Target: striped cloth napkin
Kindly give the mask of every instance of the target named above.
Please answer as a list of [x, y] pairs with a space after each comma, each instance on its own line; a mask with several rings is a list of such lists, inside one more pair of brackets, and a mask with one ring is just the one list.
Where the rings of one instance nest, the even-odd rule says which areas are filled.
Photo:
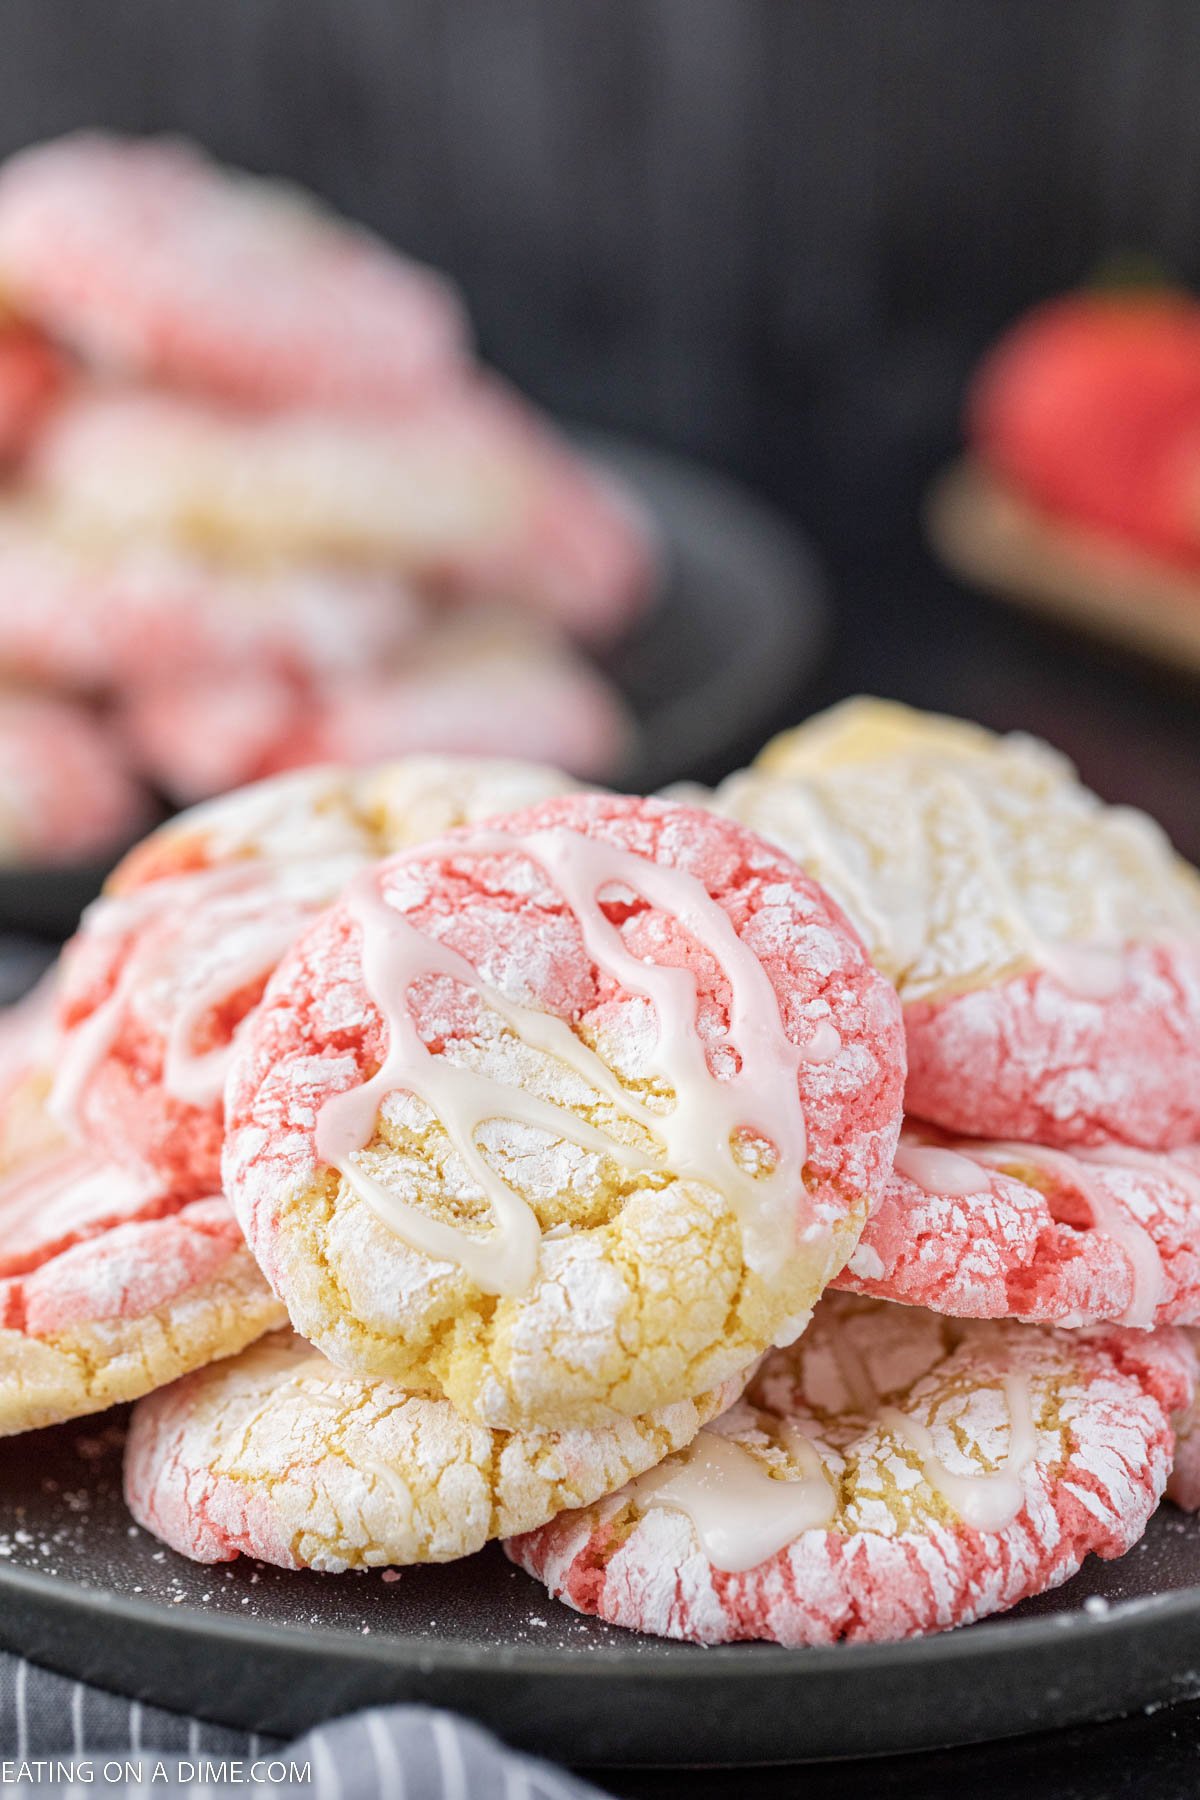
[[599, 1789], [561, 1770], [506, 1748], [486, 1731], [454, 1715], [419, 1706], [376, 1708], [319, 1726], [292, 1743], [206, 1723], [123, 1698], [40, 1668], [14, 1656], [0, 1653], [0, 1791], [26, 1791], [32, 1800], [57, 1800], [57, 1795], [94, 1795], [97, 1800], [205, 1790], [205, 1800], [268, 1800], [272, 1793], [314, 1800], [605, 1800]]

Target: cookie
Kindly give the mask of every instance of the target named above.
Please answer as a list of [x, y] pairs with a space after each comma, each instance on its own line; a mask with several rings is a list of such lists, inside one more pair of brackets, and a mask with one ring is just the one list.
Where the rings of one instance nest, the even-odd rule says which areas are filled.
[[403, 651], [424, 624], [424, 609], [406, 584], [385, 573], [341, 567], [297, 566], [275, 563], [247, 567], [147, 538], [116, 542], [73, 532], [59, 515], [23, 497], [0, 504], [0, 675], [60, 688], [105, 693], [152, 682], [169, 687], [201, 677], [225, 681], [249, 671], [297, 680], [326, 679], [377, 666]]
[[109, 861], [144, 828], [154, 810], [148, 796], [127, 765], [111, 732], [80, 707], [33, 694], [0, 691], [0, 864], [45, 866]]
[[564, 641], [526, 619], [468, 613], [436, 626], [414, 645], [393, 672], [348, 675], [304, 688], [258, 672], [240, 678], [156, 685], [128, 697], [121, 711], [123, 735], [132, 757], [171, 798], [182, 805], [286, 769], [331, 763], [359, 766], [418, 751], [486, 756], [501, 754], [556, 765], [582, 778], [613, 779], [627, 759], [635, 730], [620, 697], [601, 672]]
[[261, 1278], [223, 1197], [182, 1199], [143, 1175], [103, 1162], [87, 1150], [46, 1134], [42, 1151], [25, 1157], [0, 1175], [0, 1436], [38, 1428], [139, 1397], [213, 1359], [232, 1354], [282, 1322], [285, 1314]]
[[148, 1172], [178, 1193], [202, 1194], [220, 1186], [224, 1078], [235, 1038], [281, 954], [302, 927], [331, 902], [357, 870], [431, 825], [439, 828], [562, 790], [567, 778], [523, 765], [416, 759], [354, 774], [334, 769], [281, 778], [179, 817], [134, 850], [115, 871], [105, 896], [90, 909], [63, 956], [58, 1000], [63, 1039], [51, 1105], [57, 1117], [107, 1157]]
[[19, 153], [0, 170], [0, 287], [27, 313], [101, 369], [199, 389], [241, 404], [384, 408], [406, 404], [415, 390], [456, 377], [468, 356], [461, 300], [443, 278], [403, 258], [365, 230], [340, 221], [291, 186], [221, 169], [187, 142], [80, 133]]
[[823, 1302], [803, 1338], [769, 1358], [741, 1401], [684, 1452], [599, 1505], [564, 1515], [506, 1545], [509, 1555], [570, 1606], [629, 1629], [704, 1643], [763, 1638], [787, 1645], [896, 1640], [968, 1623], [1067, 1581], [1089, 1554], [1119, 1557], [1139, 1538], [1164, 1489], [1174, 1449], [1171, 1416], [1195, 1393], [1195, 1354], [1180, 1331], [1066, 1333], [1016, 1324], [954, 1322], [926, 1311], [838, 1295]]
[[1068, 1152], [1035, 1145], [951, 1139], [910, 1124], [902, 1135], [892, 1178], [836, 1286], [965, 1318], [1016, 1318], [1071, 1327], [1111, 1322], [1141, 1328], [1200, 1319], [1200, 1147], [1159, 1154], [1116, 1145]]
[[248, 1239], [297, 1328], [343, 1367], [449, 1397], [464, 1415], [497, 1429], [546, 1429], [636, 1415], [716, 1385], [803, 1324], [821, 1289], [846, 1259], [891, 1163], [904, 1065], [898, 1003], [836, 908], [789, 860], [741, 828], [694, 810], [634, 797], [570, 796], [416, 848], [364, 873], [286, 955], [239, 1042], [227, 1091], [226, 1185]]
[[69, 378], [65, 364], [58, 352], [35, 327], [5, 314], [0, 304], [0, 467], [19, 461], [57, 398], [64, 392]]
[[889, 703], [858, 699], [768, 745], [755, 768], [718, 789], [715, 805], [781, 844], [827, 888], [859, 928], [876, 963], [895, 981], [904, 1004], [909, 1067], [908, 1111], [960, 1135], [1012, 1138], [1058, 1146], [1122, 1142], [1157, 1150], [1200, 1140], [1200, 883], [1152, 821], [1128, 808], [1105, 806], [1079, 783], [1070, 764], [1047, 746], [1024, 736], [997, 737], [977, 726], [922, 715]]
[[58, 408], [39, 438], [29, 465], [30, 486], [82, 529], [123, 538], [169, 540], [217, 556], [369, 563], [395, 570], [443, 596], [494, 599], [542, 614], [587, 639], [617, 636], [649, 597], [653, 566], [647, 525], [631, 500], [588, 466], [496, 378], [481, 376], [423, 398], [388, 420], [345, 419], [306, 410], [251, 417], [163, 393], [86, 389]]
[[232, 1359], [188, 1377], [140, 1403], [132, 1418], [125, 1460], [125, 1492], [133, 1517], [172, 1548], [200, 1562], [228, 1561], [245, 1554], [287, 1568], [311, 1567], [324, 1571], [445, 1561], [473, 1553], [493, 1538], [543, 1523], [565, 1507], [590, 1503], [684, 1446], [740, 1392], [741, 1381], [640, 1418], [555, 1434], [495, 1432], [462, 1419], [446, 1401], [405, 1394], [384, 1382], [348, 1376], [292, 1332], [279, 1332]]

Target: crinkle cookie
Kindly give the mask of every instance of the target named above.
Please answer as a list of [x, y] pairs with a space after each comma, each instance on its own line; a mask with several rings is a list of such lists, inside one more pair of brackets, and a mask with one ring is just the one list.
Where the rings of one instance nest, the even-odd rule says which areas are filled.
[[406, 403], [416, 389], [456, 376], [467, 356], [462, 304], [446, 280], [405, 259], [365, 230], [340, 221], [294, 187], [221, 169], [193, 146], [176, 139], [127, 139], [95, 133], [81, 133], [25, 150], [0, 170], [0, 287], [30, 314], [100, 368], [204, 390], [252, 406], [296, 403], [376, 408]]
[[571, 1607], [637, 1631], [707, 1643], [762, 1638], [789, 1645], [895, 1640], [968, 1623], [1068, 1580], [1088, 1554], [1119, 1557], [1139, 1538], [1163, 1491], [1175, 1447], [1170, 1415], [1189, 1402], [1195, 1390], [1195, 1352], [1180, 1331], [1070, 1333], [1010, 1323], [961, 1323], [920, 1310], [837, 1295], [823, 1302], [802, 1339], [768, 1359], [740, 1402], [681, 1453], [611, 1498], [506, 1544], [509, 1555]]
[[58, 1117], [108, 1157], [149, 1171], [177, 1192], [196, 1194], [219, 1188], [225, 1075], [235, 1038], [281, 954], [302, 927], [332, 901], [356, 870], [419, 835], [563, 790], [567, 778], [527, 765], [416, 758], [359, 772], [319, 770], [262, 784], [176, 818], [125, 858], [63, 955], [58, 1004], [63, 1036], [51, 1106]]
[[183, 804], [289, 768], [334, 763], [359, 766], [417, 750], [484, 757], [502, 753], [563, 768], [582, 778], [612, 779], [626, 759], [635, 729], [615, 688], [573, 646], [526, 618], [457, 616], [430, 631], [393, 670], [348, 675], [304, 688], [257, 672], [239, 678], [156, 685], [129, 696], [120, 715], [129, 752], [164, 792]]
[[262, 1280], [227, 1204], [220, 1196], [183, 1200], [145, 1177], [108, 1163], [60, 1139], [0, 1175], [0, 1435], [11, 1435], [134, 1399], [217, 1357], [232, 1354], [284, 1320], [283, 1310]]
[[1143, 1328], [1200, 1319], [1200, 1146], [1163, 1154], [1116, 1145], [1061, 1151], [1038, 1145], [953, 1139], [911, 1124], [903, 1132], [891, 1180], [836, 1286], [968, 1318], [1016, 1318], [1071, 1327], [1111, 1322]]
[[773, 1340], [800, 1331], [819, 1292], [847, 1259], [894, 1154], [904, 1059], [898, 1003], [836, 908], [788, 859], [743, 829], [699, 811], [633, 798], [581, 794], [453, 834], [367, 870], [284, 958], [238, 1045], [227, 1091], [226, 1183], [250, 1244], [298, 1329], [343, 1367], [449, 1397], [466, 1417], [505, 1430], [602, 1423], [679, 1400], [732, 1376]]
[[143, 829], [154, 810], [147, 793], [131, 773], [110, 730], [80, 707], [34, 694], [0, 691], [0, 864], [62, 864], [107, 861]]
[[138, 539], [171, 539], [208, 554], [378, 563], [453, 597], [493, 598], [541, 613], [586, 638], [617, 636], [650, 593], [652, 559], [647, 526], [631, 500], [590, 467], [497, 378], [479, 376], [431, 394], [386, 420], [348, 419], [305, 410], [255, 417], [156, 392], [84, 390], [60, 407], [41, 434], [29, 464], [31, 484], [80, 529]]
[[1158, 1150], [1200, 1140], [1200, 883], [1152, 821], [1129, 808], [1105, 806], [1080, 785], [1070, 764], [1047, 746], [1021, 735], [999, 738], [977, 726], [918, 714], [889, 703], [858, 699], [768, 745], [755, 767], [719, 789], [716, 806], [781, 844], [827, 887], [861, 931], [877, 965], [894, 979], [904, 1004], [909, 1066], [908, 1111], [957, 1133], [1067, 1145], [1118, 1141]]
[[6, 314], [0, 301], [0, 466], [17, 461], [33, 439], [48, 411], [67, 385], [67, 372], [61, 356], [37, 329]]
[[173, 688], [183, 679], [239, 676], [247, 668], [294, 679], [330, 678], [384, 664], [410, 644], [423, 624], [424, 610], [404, 583], [383, 572], [343, 567], [296, 566], [282, 563], [242, 566], [148, 537], [115, 540], [73, 531], [62, 516], [23, 497], [0, 504], [0, 674], [86, 692], [106, 692], [155, 681]]
[[230, 1360], [191, 1376], [141, 1402], [132, 1419], [125, 1461], [126, 1498], [135, 1519], [174, 1549], [200, 1562], [228, 1561], [245, 1554], [288, 1568], [311, 1567], [333, 1573], [350, 1568], [446, 1561], [470, 1554], [494, 1538], [543, 1523], [565, 1507], [591, 1503], [680, 1448], [739, 1394], [741, 1379], [700, 1397], [598, 1428], [541, 1434], [492, 1431], [461, 1418], [447, 1401], [405, 1394], [385, 1382], [347, 1375], [295, 1334], [281, 1331]]

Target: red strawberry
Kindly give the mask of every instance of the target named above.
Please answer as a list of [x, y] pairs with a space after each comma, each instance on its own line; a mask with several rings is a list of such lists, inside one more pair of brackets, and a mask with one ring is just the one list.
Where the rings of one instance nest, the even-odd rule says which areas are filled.
[[1163, 289], [1071, 295], [1038, 307], [1006, 335], [986, 359], [973, 384], [968, 407], [968, 429], [974, 451], [990, 471], [1037, 505], [1066, 519], [1129, 540], [1174, 563], [1200, 569], [1200, 302]]
[[66, 381], [66, 369], [63, 359], [46, 338], [33, 326], [6, 318], [0, 312], [0, 463], [10, 462], [22, 454], [49, 406], [57, 396]]

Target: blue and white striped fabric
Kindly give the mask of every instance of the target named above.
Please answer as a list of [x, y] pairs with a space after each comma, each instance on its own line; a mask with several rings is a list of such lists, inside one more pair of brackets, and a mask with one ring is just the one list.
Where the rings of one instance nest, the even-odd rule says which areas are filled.
[[13, 1656], [0, 1654], [0, 1788], [26, 1787], [41, 1800], [91, 1791], [112, 1800], [203, 1788], [206, 1800], [297, 1795], [313, 1800], [605, 1800], [598, 1789], [564, 1771], [509, 1750], [483, 1729], [451, 1714], [415, 1706], [383, 1707], [324, 1724], [292, 1743], [205, 1723], [116, 1696], [39, 1668]]

